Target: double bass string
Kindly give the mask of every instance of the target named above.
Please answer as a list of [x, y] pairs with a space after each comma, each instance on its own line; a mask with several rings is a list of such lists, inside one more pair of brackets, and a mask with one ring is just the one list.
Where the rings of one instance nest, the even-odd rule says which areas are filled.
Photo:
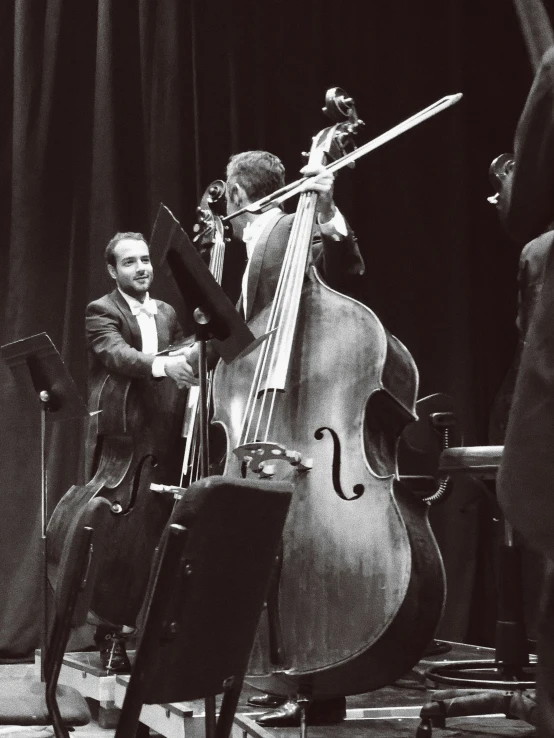
[[[186, 440], [181, 473], [181, 487], [185, 479], [188, 475], [188, 485], [200, 478], [201, 446], [199, 435], [199, 399], [199, 387], [190, 387], [187, 412], [184, 421], [184, 431], [182, 435], [186, 435]], [[216, 281], [221, 284], [225, 251], [225, 242], [219, 229], [213, 224], [212, 228], [215, 234], [210, 256], [209, 268]], [[212, 395], [211, 391], [212, 373], [208, 375], [207, 411], [209, 415], [211, 409]], [[187, 419], [189, 423], [187, 428]]]
[[[313, 227], [317, 200], [317, 193], [303, 193], [301, 197], [297, 211], [298, 226], [297, 233], [291, 233], [290, 241], [291, 263], [287, 276], [289, 280], [283, 287], [280, 299], [283, 304], [281, 322], [281, 334], [285, 334], [285, 339], [279, 353], [275, 350], [272, 371], [276, 370], [277, 361], [285, 359], [285, 368], [281, 367], [283, 386], [285, 381], [289, 366], [302, 288]], [[277, 391], [274, 390], [271, 400], [266, 437], [266, 441], [276, 402]]]
[[[292, 228], [267, 326], [267, 331], [277, 329], [262, 350], [257, 365], [245, 412], [241, 442], [247, 442], [254, 421], [255, 431], [251, 441], [259, 441], [262, 434], [264, 442], [268, 440], [274, 413], [278, 386], [283, 385], [286, 377], [297, 314], [315, 213], [317, 198], [316, 193], [302, 193]], [[272, 393], [266, 417], [264, 417], [270, 389]], [[279, 360], [281, 360], [281, 378], [276, 373]], [[297, 248], [300, 243], [305, 248]], [[249, 424], [244, 427], [247, 419]], [[260, 400], [256, 405], [256, 398]]]
[[[276, 329], [262, 345], [245, 409], [239, 445], [248, 442], [249, 438], [253, 441], [258, 440], [259, 429], [267, 395], [268, 380], [271, 372], [266, 370], [269, 356], [275, 357], [275, 347], [279, 342], [279, 335], [281, 331], [281, 325], [277, 320], [280, 312], [284, 293], [283, 284], [290, 270], [290, 263], [292, 259], [292, 250], [290, 246], [293, 236], [298, 229], [298, 218], [294, 219], [292, 228], [279, 277], [275, 295], [270, 311], [266, 327], [268, 333]], [[254, 436], [250, 438], [250, 433], [256, 412], [256, 399], [261, 396]], [[268, 428], [266, 426], [265, 437], [266, 441], [268, 436]], [[265, 378], [265, 389], [262, 390], [262, 384]], [[274, 362], [270, 359], [270, 369]]]

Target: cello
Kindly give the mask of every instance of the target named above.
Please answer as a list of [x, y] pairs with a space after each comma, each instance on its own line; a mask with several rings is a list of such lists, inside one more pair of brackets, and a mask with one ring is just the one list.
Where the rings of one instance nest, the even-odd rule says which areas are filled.
[[[110, 545], [103, 553], [91, 606], [93, 614], [113, 625], [134, 626], [146, 593], [152, 558], [172, 509], [173, 498], [163, 493], [164, 489], [179, 482], [180, 442], [186, 395], [169, 380], [133, 379], [104, 370], [89, 400], [89, 405], [93, 418], [87, 434], [86, 447], [90, 480], [86, 485], [74, 485], [62, 498], [53, 512], [48, 528], [48, 564], [50, 580], [55, 578], [69, 527], [83, 505], [97, 495], [107, 498], [112, 506], [107, 535]], [[215, 242], [211, 253], [215, 268], [221, 272], [223, 255], [223, 228], [211, 214], [210, 206], [220, 200], [224, 191], [224, 183], [218, 181], [211, 184], [200, 203], [198, 242]], [[161, 353], [166, 353], [170, 347], [161, 346]], [[189, 436], [195, 438], [194, 425]]]
[[151, 484], [178, 478], [179, 456], [175, 447], [178, 442], [184, 401], [183, 393], [169, 380], [160, 381], [133, 379], [106, 371], [89, 400], [89, 408], [95, 413], [87, 439], [87, 455], [93, 450], [92, 477], [86, 485], [73, 485], [61, 499], [52, 514], [48, 527], [48, 568], [51, 581], [56, 575], [69, 527], [82, 506], [97, 495], [110, 501], [111, 513], [107, 522], [106, 540], [110, 543], [102, 553], [99, 563], [99, 571], [90, 609], [101, 619], [113, 625], [135, 626], [147, 587], [153, 554], [172, 509], [170, 501], [165, 496], [151, 492]]
[[[268, 340], [249, 355], [229, 365], [217, 364], [213, 381], [214, 422], [222, 426], [228, 441], [225, 474], [236, 477], [261, 477], [293, 481], [295, 489], [283, 535], [282, 550], [250, 662], [248, 682], [257, 688], [285, 696], [297, 691], [317, 699], [359, 693], [385, 686], [401, 676], [420, 659], [438, 624], [444, 604], [444, 575], [440, 554], [427, 519], [427, 505], [397, 483], [395, 448], [402, 428], [415, 418], [418, 372], [408, 349], [387, 332], [370, 308], [327, 287], [309, 261], [317, 204], [315, 192], [301, 193], [273, 300], [248, 322], [255, 336], [270, 332]], [[327, 107], [334, 120], [346, 118], [316, 135], [310, 153], [310, 165], [338, 155], [354, 127], [355, 115], [352, 99], [328, 93]]]

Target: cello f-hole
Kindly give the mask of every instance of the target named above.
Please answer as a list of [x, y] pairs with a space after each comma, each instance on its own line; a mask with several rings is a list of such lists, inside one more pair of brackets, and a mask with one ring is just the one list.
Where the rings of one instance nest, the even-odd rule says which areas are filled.
[[150, 461], [151, 467], [155, 467], [159, 464], [157, 458], [152, 454], [148, 454], [143, 457], [138, 465], [134, 476], [131, 493], [128, 502], [125, 506], [121, 505], [121, 511], [114, 511], [125, 515], [131, 512], [136, 502], [141, 482], [143, 468], [147, 461]]
[[340, 440], [337, 434], [332, 428], [326, 427], [320, 427], [314, 433], [315, 440], [322, 440], [324, 435], [323, 431], [328, 431], [333, 441], [332, 479], [335, 492], [340, 498], [346, 501], [352, 501], [358, 499], [363, 495], [365, 488], [363, 484], [356, 484], [353, 488], [353, 496], [347, 497], [343, 491], [340, 478], [341, 462], [341, 451]]

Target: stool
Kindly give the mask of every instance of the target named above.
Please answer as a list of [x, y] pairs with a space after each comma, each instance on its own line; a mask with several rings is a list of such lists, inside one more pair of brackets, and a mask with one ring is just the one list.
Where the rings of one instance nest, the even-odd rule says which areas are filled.
[[[499, 558], [499, 573], [498, 609], [495, 638], [495, 661], [452, 662], [432, 667], [425, 672], [426, 679], [436, 683], [469, 690], [464, 694], [454, 691], [444, 692], [436, 699], [422, 707], [421, 722], [416, 734], [417, 738], [432, 736], [432, 727], [445, 727], [445, 718], [503, 712], [508, 716], [514, 715], [514, 709], [518, 710], [518, 717], [522, 717], [521, 706], [525, 702], [520, 694], [514, 701], [514, 694], [535, 688], [534, 667], [529, 665], [529, 657], [523, 613], [521, 585], [521, 564], [519, 548], [514, 544], [513, 530], [507, 522], [503, 520], [504, 533]], [[440, 459], [440, 472], [454, 479], [461, 475], [469, 475], [485, 480], [495, 480], [503, 451], [503, 446], [476, 446], [472, 447], [455, 447], [444, 450]]]

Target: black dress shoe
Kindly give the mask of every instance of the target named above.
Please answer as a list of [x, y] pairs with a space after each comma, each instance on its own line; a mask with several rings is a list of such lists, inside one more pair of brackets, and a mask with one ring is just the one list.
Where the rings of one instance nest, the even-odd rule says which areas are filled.
[[99, 645], [100, 660], [103, 668], [108, 674], [119, 673], [130, 673], [131, 669], [131, 665], [126, 652], [124, 639], [120, 636], [116, 634], [106, 634], [103, 641]]
[[286, 698], [274, 695], [268, 694], [263, 694], [259, 695], [255, 695], [247, 700], [247, 704], [255, 707], [272, 708], [278, 707], [283, 704], [286, 700]]
[[[339, 723], [346, 717], [346, 707], [345, 698], [334, 698], [327, 700], [315, 700], [309, 704], [306, 713], [307, 725], [319, 725]], [[301, 710], [297, 701], [289, 700], [273, 711], [260, 715], [255, 722], [265, 727], [299, 727], [301, 722]]]

